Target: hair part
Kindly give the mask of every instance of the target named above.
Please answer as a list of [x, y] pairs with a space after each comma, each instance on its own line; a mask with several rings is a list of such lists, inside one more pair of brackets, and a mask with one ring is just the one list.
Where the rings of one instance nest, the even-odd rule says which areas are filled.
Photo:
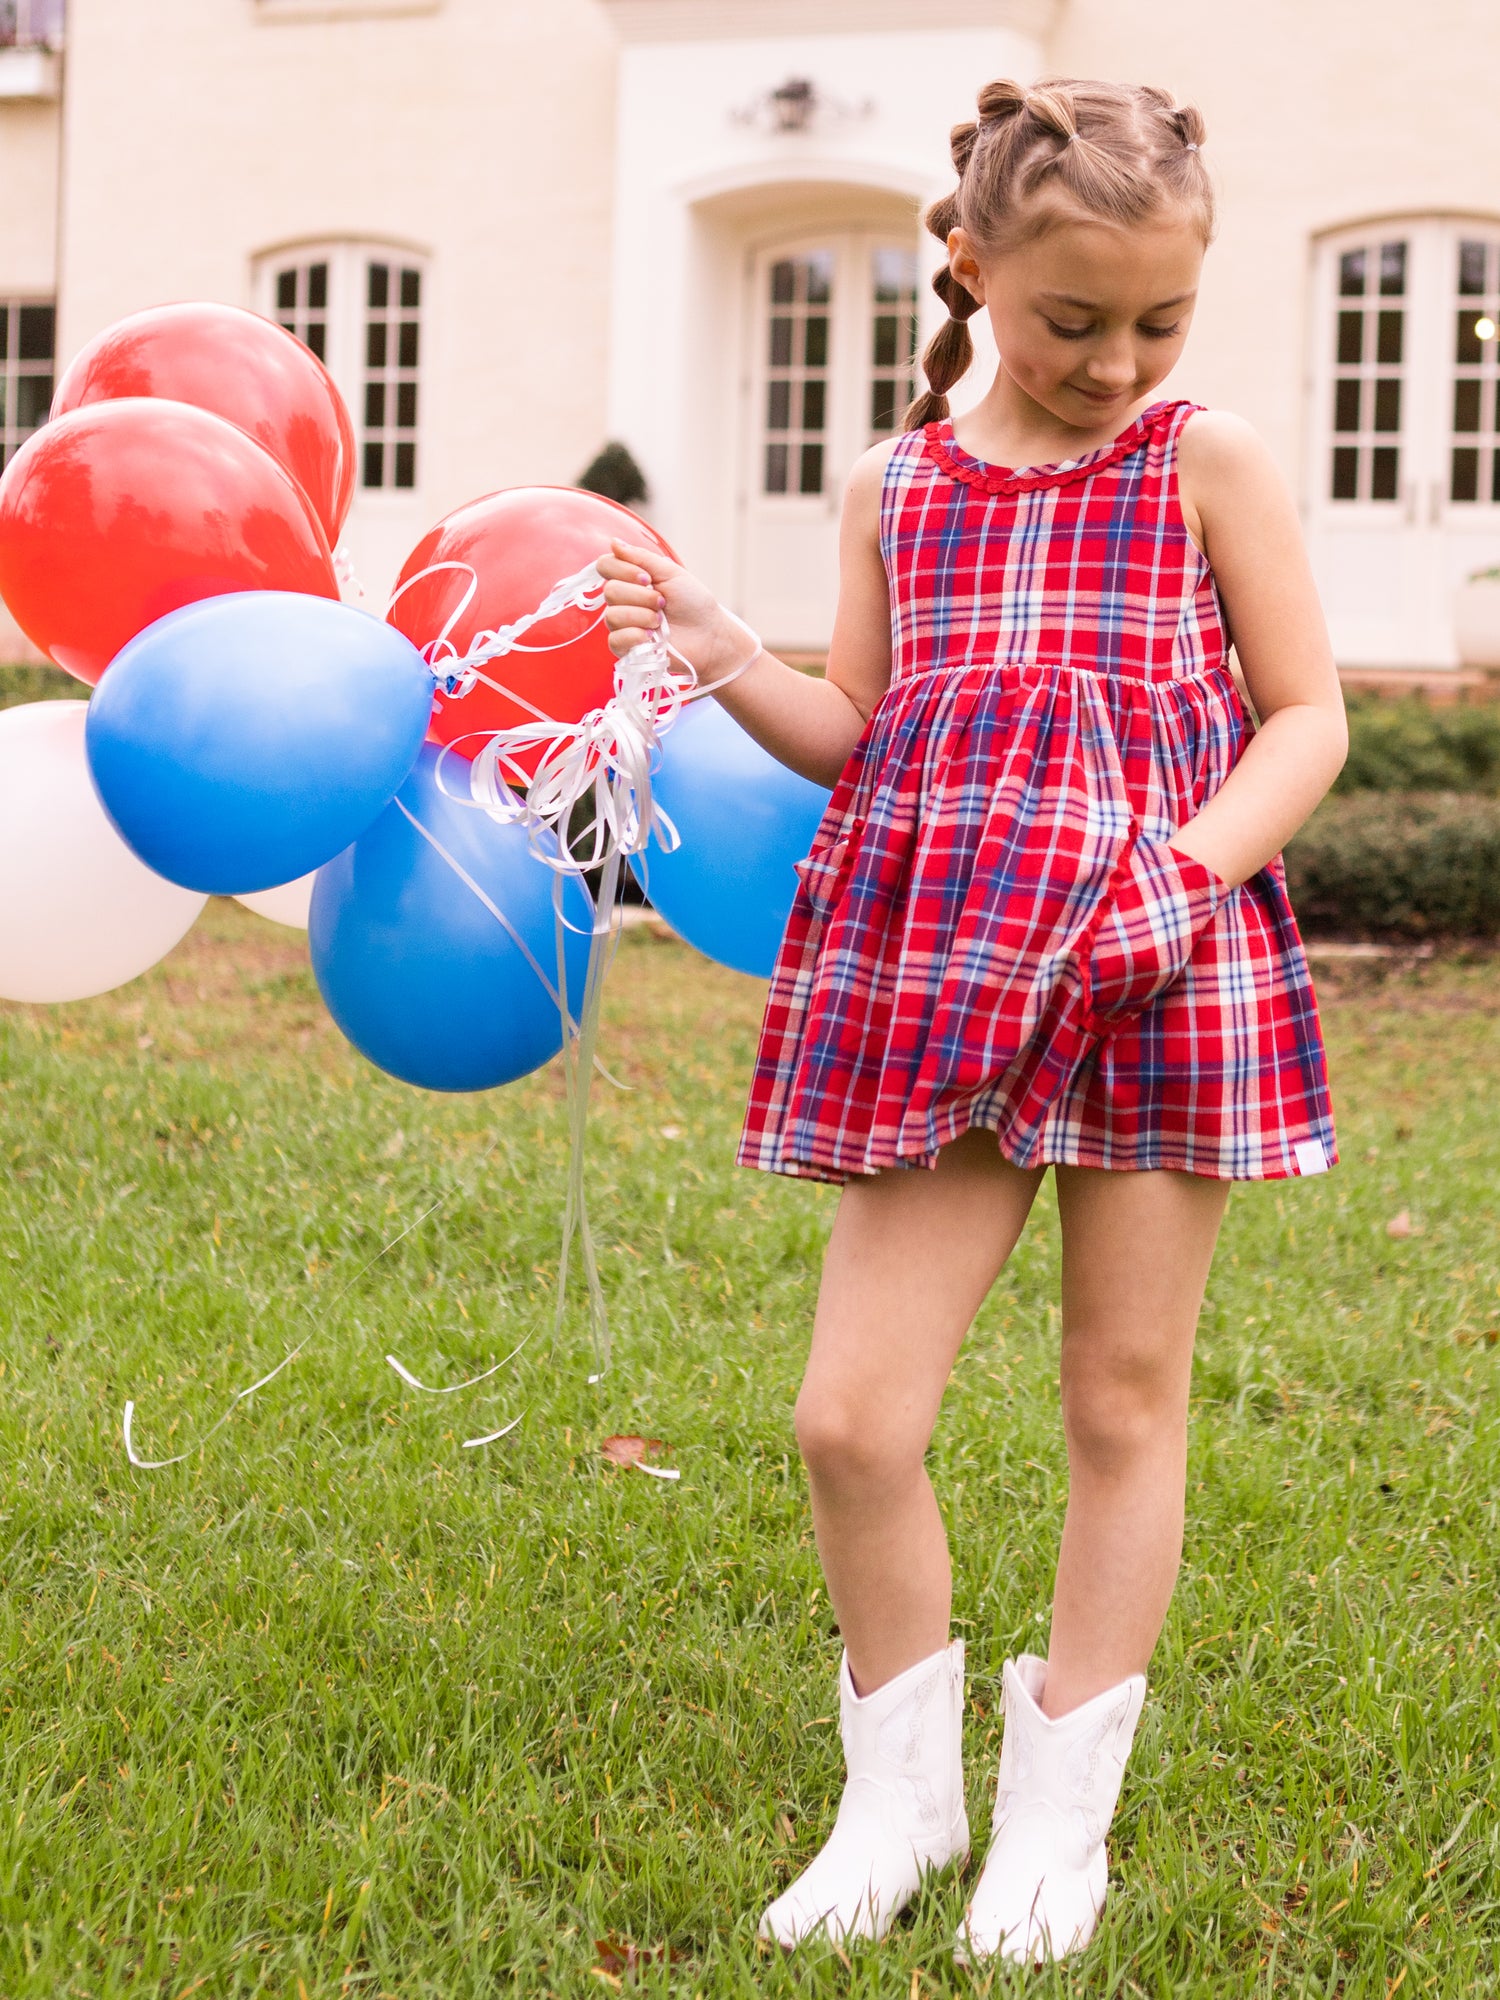
[[[955, 126], [949, 138], [958, 187], [925, 211], [925, 225], [942, 243], [960, 226], [982, 247], [999, 248], [1031, 240], [1071, 214], [1129, 227], [1177, 211], [1197, 226], [1206, 245], [1214, 229], [1214, 192], [1201, 156], [1206, 127], [1195, 106], [1178, 106], [1163, 89], [1056, 77], [1028, 87], [1007, 78], [987, 83], [978, 94], [978, 117]], [[966, 323], [978, 304], [944, 262], [931, 282], [950, 314], [922, 355], [928, 386], [905, 413], [907, 431], [949, 415], [948, 393], [969, 369], [975, 352]]]

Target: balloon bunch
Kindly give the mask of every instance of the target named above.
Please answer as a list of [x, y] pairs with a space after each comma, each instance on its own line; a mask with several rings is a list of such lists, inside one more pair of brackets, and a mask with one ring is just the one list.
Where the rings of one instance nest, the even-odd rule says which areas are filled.
[[628, 862], [672, 925], [710, 955], [747, 972], [768, 973], [805, 853], [828, 795], [775, 764], [712, 702], [681, 713], [702, 689], [659, 641], [617, 663], [610, 652], [596, 561], [614, 538], [667, 545], [623, 506], [577, 490], [518, 487], [453, 512], [412, 551], [384, 621], [341, 601], [334, 551], [354, 492], [354, 429], [335, 385], [311, 350], [272, 322], [228, 306], [154, 308], [110, 327], [64, 373], [49, 423], [25, 443], [0, 478], [0, 595], [31, 640], [95, 693], [87, 703], [45, 702], [0, 714], [0, 998], [57, 1002], [102, 992], [140, 974], [178, 943], [211, 893], [237, 895], [284, 921], [307, 921], [314, 974], [335, 1022], [370, 1061], [408, 1083], [443, 1091], [487, 1090], [565, 1054], [574, 1130], [558, 1306], [573, 1234], [581, 1237], [598, 1338], [605, 1326], [581, 1183], [587, 1086], [614, 903]]

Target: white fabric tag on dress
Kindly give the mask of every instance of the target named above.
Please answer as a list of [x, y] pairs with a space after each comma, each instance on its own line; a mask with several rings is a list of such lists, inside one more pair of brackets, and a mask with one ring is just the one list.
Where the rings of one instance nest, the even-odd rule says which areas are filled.
[[1329, 1163], [1322, 1142], [1316, 1138], [1295, 1143], [1294, 1152], [1299, 1174], [1303, 1176], [1319, 1174], [1328, 1171]]

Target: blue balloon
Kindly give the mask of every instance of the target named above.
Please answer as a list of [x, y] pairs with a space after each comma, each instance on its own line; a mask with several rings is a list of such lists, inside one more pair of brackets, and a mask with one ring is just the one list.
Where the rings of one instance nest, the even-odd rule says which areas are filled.
[[656, 909], [670, 926], [705, 955], [737, 970], [764, 977], [771, 973], [798, 882], [792, 865], [807, 854], [831, 793], [794, 773], [756, 744], [715, 699], [691, 702], [662, 740], [661, 767], [653, 779], [653, 793], [681, 834], [681, 847], [667, 854], [653, 840], [645, 856], [632, 856], [632, 868]]
[[408, 638], [366, 612], [309, 594], [247, 591], [211, 598], [168, 614], [134, 637], [111, 663], [90, 703], [85, 740], [95, 787], [116, 829], [147, 866], [184, 887], [211, 893], [238, 894], [274, 887], [310, 872], [355, 840], [385, 806], [412, 767], [430, 719], [434, 679]]
[[[313, 893], [309, 932], [313, 971], [328, 1009], [346, 1038], [379, 1068], [423, 1088], [456, 1092], [488, 1089], [515, 1080], [545, 1063], [562, 1048], [562, 1020], [556, 990], [557, 962], [552, 870], [532, 853], [522, 827], [492, 821], [483, 811], [456, 802], [438, 785], [439, 750], [428, 745], [394, 800], [357, 842], [318, 871]], [[566, 878], [563, 902], [567, 1004], [575, 1021], [582, 1002], [593, 916], [592, 900], [578, 878]], [[464, 784], [468, 767], [450, 752], [440, 766], [449, 791]], [[486, 902], [499, 910], [527, 947], [522, 950]]]

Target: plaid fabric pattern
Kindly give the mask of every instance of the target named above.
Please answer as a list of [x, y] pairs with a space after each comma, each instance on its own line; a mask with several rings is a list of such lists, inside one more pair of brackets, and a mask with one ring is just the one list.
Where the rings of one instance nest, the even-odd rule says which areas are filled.
[[770, 988], [739, 1160], [748, 1166], [830, 1180], [934, 1161], [939, 1148], [972, 1125], [992, 1130], [1003, 1154], [1020, 1166], [1060, 1163], [1118, 1169], [1171, 1168], [1222, 1178], [1282, 1178], [1336, 1158], [1316, 1003], [1278, 860], [1233, 891], [1168, 842], [1233, 770], [1247, 736], [1211, 570], [1184, 531], [1176, 489], [1176, 442], [1194, 404], [1157, 404], [1108, 447], [1061, 465], [1008, 472], [969, 457], [943, 422], [901, 439], [887, 464], [881, 524], [894, 636], [893, 681], [849, 760], [807, 860]]

